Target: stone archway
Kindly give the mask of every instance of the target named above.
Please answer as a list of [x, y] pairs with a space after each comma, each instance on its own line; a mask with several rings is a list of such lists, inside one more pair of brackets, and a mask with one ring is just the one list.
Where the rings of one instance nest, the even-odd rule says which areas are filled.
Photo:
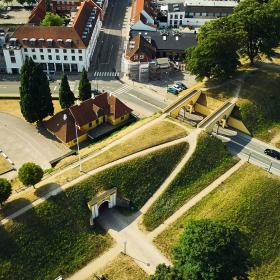
[[102, 193], [91, 200], [88, 204], [88, 206], [91, 211], [91, 218], [92, 220], [98, 217], [99, 215], [99, 208], [104, 202], [108, 202], [108, 208], [112, 208], [116, 206], [117, 192], [117, 188], [112, 188], [114, 189], [111, 189]]

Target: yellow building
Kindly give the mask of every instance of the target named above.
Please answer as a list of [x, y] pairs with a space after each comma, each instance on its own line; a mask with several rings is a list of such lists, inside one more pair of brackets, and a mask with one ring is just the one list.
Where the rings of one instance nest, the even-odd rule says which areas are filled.
[[132, 110], [114, 96], [105, 92], [92, 98], [80, 103], [79, 105], [74, 105], [56, 114], [51, 118], [45, 122], [46, 128], [59, 139], [71, 147], [75, 145], [77, 141], [76, 132], [78, 137], [79, 142], [85, 141], [88, 137], [87, 133], [102, 124], [109, 123], [114, 126], [118, 125], [127, 120], [130, 116]]

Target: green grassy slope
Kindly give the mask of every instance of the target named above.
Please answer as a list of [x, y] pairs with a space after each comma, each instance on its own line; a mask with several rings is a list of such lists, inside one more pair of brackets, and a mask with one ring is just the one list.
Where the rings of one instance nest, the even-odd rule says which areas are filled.
[[150, 154], [111, 168], [92, 177], [68, 189], [63, 193], [52, 198], [26, 213], [4, 227], [0, 227], [0, 279], [23, 280], [53, 279], [60, 275], [69, 275], [111, 246], [112, 242], [111, 238], [97, 227], [91, 228], [89, 224], [90, 212], [87, 206], [87, 202], [92, 199], [97, 192], [114, 187], [118, 187], [119, 192], [124, 196], [130, 199], [136, 208], [141, 207], [166, 178], [187, 150], [187, 145], [182, 143]]
[[207, 218], [215, 220], [222, 220], [229, 224], [236, 225], [248, 235], [250, 248], [252, 265], [250, 275], [250, 279], [274, 280], [279, 279], [280, 271], [280, 203], [280, 179], [254, 166], [247, 164], [234, 174], [217, 189], [211, 193], [199, 203], [191, 209], [182, 217], [156, 238], [155, 243], [164, 253], [170, 257], [172, 249], [182, 233], [187, 222], [193, 219], [200, 219]]
[[[243, 82], [240, 90], [238, 104], [241, 110], [235, 115], [240, 118], [251, 132], [256, 136], [269, 142], [277, 132], [278, 134], [280, 130], [280, 74], [280, 68], [268, 68], [266, 67], [244, 74], [244, 82]], [[215, 97], [233, 97], [237, 92], [237, 88], [239, 83], [233, 80], [226, 83], [222, 86], [208, 91], [209, 94]]]
[[168, 188], [151, 207], [144, 216], [143, 222], [148, 230], [152, 230], [158, 226], [178, 209], [189, 199], [201, 191], [236, 163], [236, 159], [232, 158], [221, 141], [213, 137], [203, 134], [200, 138], [195, 152], [187, 163]]

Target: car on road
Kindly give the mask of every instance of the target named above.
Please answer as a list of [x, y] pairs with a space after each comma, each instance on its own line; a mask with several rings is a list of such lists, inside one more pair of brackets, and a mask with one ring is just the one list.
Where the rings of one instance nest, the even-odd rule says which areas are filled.
[[167, 90], [167, 92], [174, 94], [176, 94], [176, 96], [179, 92], [176, 88], [172, 87], [168, 87]]
[[183, 89], [183, 88], [176, 84], [171, 87], [173, 87], [179, 91], [180, 93]]
[[280, 160], [280, 152], [277, 151], [272, 149], [265, 149], [264, 153], [269, 156], [278, 159], [276, 160]]
[[187, 89], [187, 86], [184, 84], [180, 82], [176, 82], [175, 85], [177, 85], [183, 89], [183, 90]]

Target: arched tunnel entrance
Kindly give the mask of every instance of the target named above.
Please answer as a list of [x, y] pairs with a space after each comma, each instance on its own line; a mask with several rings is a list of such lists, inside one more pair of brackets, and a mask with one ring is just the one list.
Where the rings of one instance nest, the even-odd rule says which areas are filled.
[[109, 207], [109, 201], [105, 201], [101, 203], [98, 209], [99, 218], [101, 215], [102, 217], [102, 214], [106, 213], [108, 211]]

